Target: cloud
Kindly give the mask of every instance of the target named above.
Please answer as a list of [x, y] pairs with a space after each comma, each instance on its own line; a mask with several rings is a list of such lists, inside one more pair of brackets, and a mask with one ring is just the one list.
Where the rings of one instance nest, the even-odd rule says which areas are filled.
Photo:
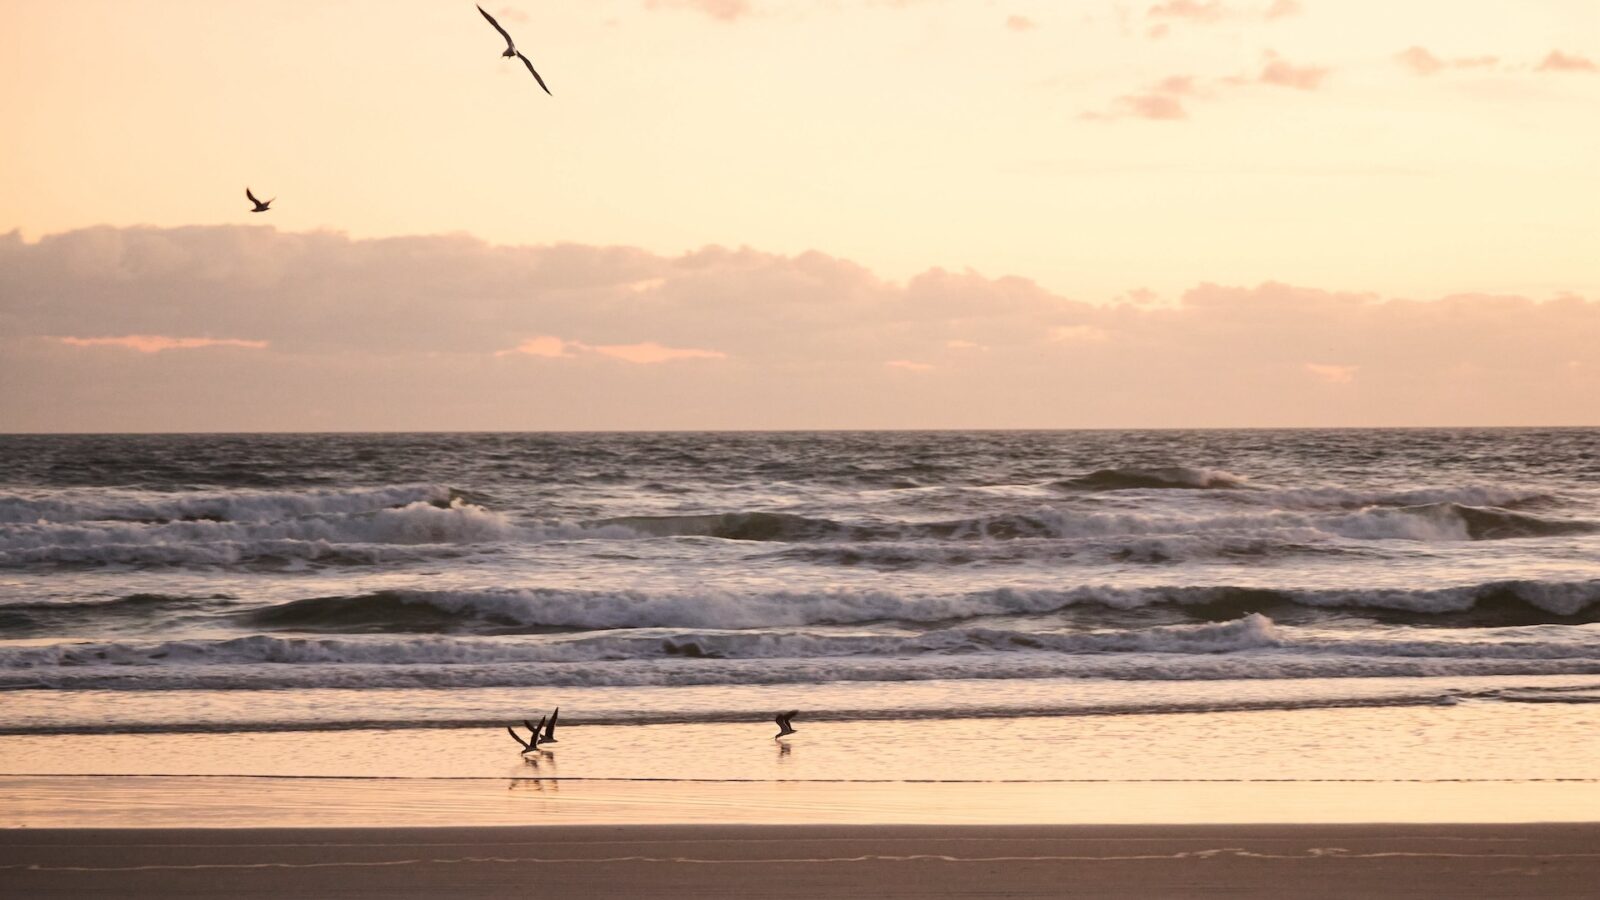
[[1360, 366], [1311, 363], [1305, 363], [1304, 369], [1321, 381], [1330, 384], [1348, 384], [1353, 382]]
[[542, 335], [522, 340], [516, 347], [494, 352], [495, 357], [522, 355], [549, 358], [574, 358], [583, 353], [597, 354], [637, 364], [652, 364], [692, 359], [726, 359], [728, 354], [712, 350], [668, 347], [655, 342], [644, 342], [632, 344], [594, 345], [547, 335]]
[[520, 354], [525, 355], [550, 358], [569, 358], [576, 355], [569, 348], [568, 342], [561, 338], [552, 336], [536, 336], [522, 341], [514, 348], [496, 351], [495, 355], [500, 357]]
[[1463, 57], [1446, 60], [1440, 58], [1421, 46], [1413, 46], [1395, 55], [1396, 62], [1408, 69], [1414, 74], [1421, 76], [1429, 76], [1446, 69], [1491, 68], [1499, 63], [1498, 57], [1492, 56]]
[[1186, 119], [1189, 115], [1182, 99], [1196, 96], [1199, 92], [1194, 78], [1189, 76], [1172, 76], [1150, 86], [1143, 91], [1121, 96], [1114, 100], [1110, 112], [1086, 114], [1085, 119], [1112, 120], [1129, 117], [1157, 121], [1170, 121]]
[[1156, 40], [1170, 33], [1172, 24], [1214, 25], [1226, 22], [1272, 22], [1298, 15], [1302, 9], [1297, 0], [1275, 0], [1265, 7], [1244, 8], [1231, 6], [1218, 0], [1167, 0], [1148, 7], [1144, 16], [1155, 23], [1146, 28], [1146, 36]]
[[1267, 60], [1256, 79], [1260, 83], [1310, 91], [1318, 88], [1331, 71], [1328, 67], [1300, 66], [1291, 63], [1274, 52], [1268, 51]]
[[528, 14], [515, 7], [501, 6], [493, 10], [496, 19], [503, 22], [526, 23], [530, 21]]
[[[360, 240], [329, 232], [289, 233], [267, 227], [99, 228], [0, 242], [0, 417], [9, 430], [593, 429], [607, 428], [1152, 427], [1429, 424], [1600, 424], [1600, 366], [1569, 367], [1600, 345], [1600, 298], [1475, 295], [1402, 300], [1273, 283], [1247, 287], [1204, 284], [1157, 304], [1140, 292], [1109, 303], [1063, 297], [1025, 278], [935, 269], [899, 283], [848, 260], [815, 252], [787, 255], [712, 246], [676, 256], [602, 245], [497, 246], [463, 235]], [[90, 341], [161, 338], [163, 352], [119, 343], [71, 344], [62, 335]]]
[[652, 10], [669, 10], [678, 9], [698, 12], [720, 21], [732, 22], [751, 14], [753, 10], [748, 0], [646, 0], [645, 7]]
[[1330, 68], [1294, 64], [1272, 51], [1268, 51], [1262, 68], [1257, 74], [1205, 79], [1190, 75], [1170, 76], [1137, 92], [1116, 97], [1106, 111], [1092, 111], [1081, 114], [1080, 118], [1092, 121], [1113, 121], [1130, 118], [1158, 121], [1175, 121], [1188, 119], [1189, 111], [1186, 101], [1197, 99], [1215, 100], [1236, 89], [1261, 84], [1311, 91], [1318, 89], [1331, 72]]
[[1559, 50], [1554, 50], [1543, 59], [1537, 67], [1536, 71], [1545, 72], [1569, 72], [1592, 73], [1600, 71], [1600, 66], [1593, 61], [1581, 55], [1565, 53]]
[[695, 359], [706, 359], [719, 360], [727, 358], [727, 354], [719, 351], [691, 348], [679, 348], [669, 347], [653, 342], [643, 342], [634, 344], [600, 345], [589, 348], [602, 355], [638, 364], [650, 364]]
[[1169, 0], [1149, 7], [1146, 11], [1146, 17], [1154, 19], [1170, 19], [1205, 24], [1213, 24], [1235, 15], [1218, 0]]
[[214, 347], [231, 347], [253, 349], [266, 349], [270, 342], [228, 338], [222, 339], [187, 337], [177, 337], [147, 334], [133, 334], [116, 337], [102, 337], [86, 338], [69, 336], [56, 338], [63, 344], [76, 347], [113, 347], [133, 350], [143, 353], [157, 353], [170, 350], [196, 349]]
[[1019, 15], [1010, 15], [1006, 21], [1006, 27], [1013, 31], [1022, 32], [1029, 31], [1034, 29], [1038, 26], [1033, 20], [1025, 16]]
[[[1431, 76], [1447, 70], [1472, 69], [1494, 69], [1500, 67], [1501, 60], [1498, 56], [1486, 55], [1443, 59], [1423, 47], [1414, 45], [1395, 55], [1396, 62], [1419, 76]], [[1531, 68], [1537, 72], [1572, 73], [1600, 73], [1600, 65], [1582, 55], [1565, 53], [1559, 50], [1552, 50], [1545, 58]], [[1526, 70], [1528, 64], [1521, 64], [1517, 69]]]
[[1264, 11], [1263, 17], [1270, 21], [1299, 15], [1302, 11], [1302, 5], [1296, 0], [1276, 0]]

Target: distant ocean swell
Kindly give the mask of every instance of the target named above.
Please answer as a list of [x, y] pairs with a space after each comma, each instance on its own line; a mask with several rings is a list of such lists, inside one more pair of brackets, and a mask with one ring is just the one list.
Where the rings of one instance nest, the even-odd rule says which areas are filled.
[[[0, 566], [129, 564], [223, 566], [249, 562], [299, 560], [365, 565], [458, 554], [461, 549], [555, 541], [702, 537], [745, 542], [871, 545], [885, 542], [1081, 541], [1127, 538], [1125, 544], [1099, 547], [1102, 554], [1154, 561], [1212, 555], [1302, 550], [1317, 542], [1400, 540], [1426, 542], [1490, 541], [1600, 532], [1599, 522], [1449, 502], [1312, 511], [1276, 509], [1218, 514], [1107, 512], [1047, 506], [958, 519], [854, 522], [794, 513], [760, 511], [686, 515], [624, 516], [585, 520], [525, 520], [466, 501], [442, 488], [411, 488], [340, 494], [235, 496], [93, 506], [12, 498], [3, 511], [12, 520], [0, 523]], [[432, 491], [435, 499], [410, 499], [402, 505], [371, 508], [374, 503]], [[1166, 538], [1171, 545], [1154, 545], [1140, 538]], [[924, 561], [942, 561], [938, 553], [924, 555]]]

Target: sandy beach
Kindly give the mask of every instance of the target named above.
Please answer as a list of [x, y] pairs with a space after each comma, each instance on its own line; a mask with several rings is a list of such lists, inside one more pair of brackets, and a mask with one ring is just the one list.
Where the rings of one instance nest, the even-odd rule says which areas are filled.
[[1289, 884], [1297, 897], [1413, 896], [1590, 897], [1600, 871], [1600, 825], [1456, 826], [1310, 825], [1297, 826], [787, 827], [672, 826], [418, 829], [20, 830], [0, 832], [0, 892], [16, 897], [501, 897], [533, 891], [542, 896], [619, 897], [1102, 897], [1283, 897]]

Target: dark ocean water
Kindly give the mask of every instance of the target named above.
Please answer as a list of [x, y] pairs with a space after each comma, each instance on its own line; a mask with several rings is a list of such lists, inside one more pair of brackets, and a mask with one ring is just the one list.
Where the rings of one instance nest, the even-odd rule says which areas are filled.
[[1221, 708], [1435, 701], [1462, 694], [1512, 700], [1594, 700], [1600, 676], [1600, 429], [1526, 430], [66, 436], [0, 436], [0, 733], [75, 729], [92, 713], [138, 730], [475, 721], [516, 690], [581, 698], [593, 718], [719, 719], [800, 694], [859, 717], [986, 710]]

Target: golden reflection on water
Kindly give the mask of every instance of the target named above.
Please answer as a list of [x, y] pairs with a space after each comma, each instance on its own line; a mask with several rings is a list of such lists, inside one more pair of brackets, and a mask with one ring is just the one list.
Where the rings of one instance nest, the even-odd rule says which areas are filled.
[[803, 732], [775, 742], [766, 723], [565, 728], [560, 749], [519, 755], [495, 722], [478, 729], [171, 735], [0, 736], [0, 793], [0, 825], [537, 824], [543, 822], [918, 822], [1049, 823], [1593, 821], [1600, 812], [1600, 709], [1592, 705], [1472, 703], [1449, 707], [1316, 710], [1209, 714], [857, 722], [810, 721]]
[[521, 756], [496, 722], [474, 729], [137, 735], [0, 736], [0, 774], [309, 775], [363, 777], [519, 777], [533, 767], [541, 775], [568, 778], [684, 779], [923, 780], [1491, 779], [1600, 778], [1600, 704], [1524, 704], [1485, 702], [1458, 706], [1005, 719], [809, 722], [803, 732], [773, 742], [769, 723], [565, 727], [559, 749]]

